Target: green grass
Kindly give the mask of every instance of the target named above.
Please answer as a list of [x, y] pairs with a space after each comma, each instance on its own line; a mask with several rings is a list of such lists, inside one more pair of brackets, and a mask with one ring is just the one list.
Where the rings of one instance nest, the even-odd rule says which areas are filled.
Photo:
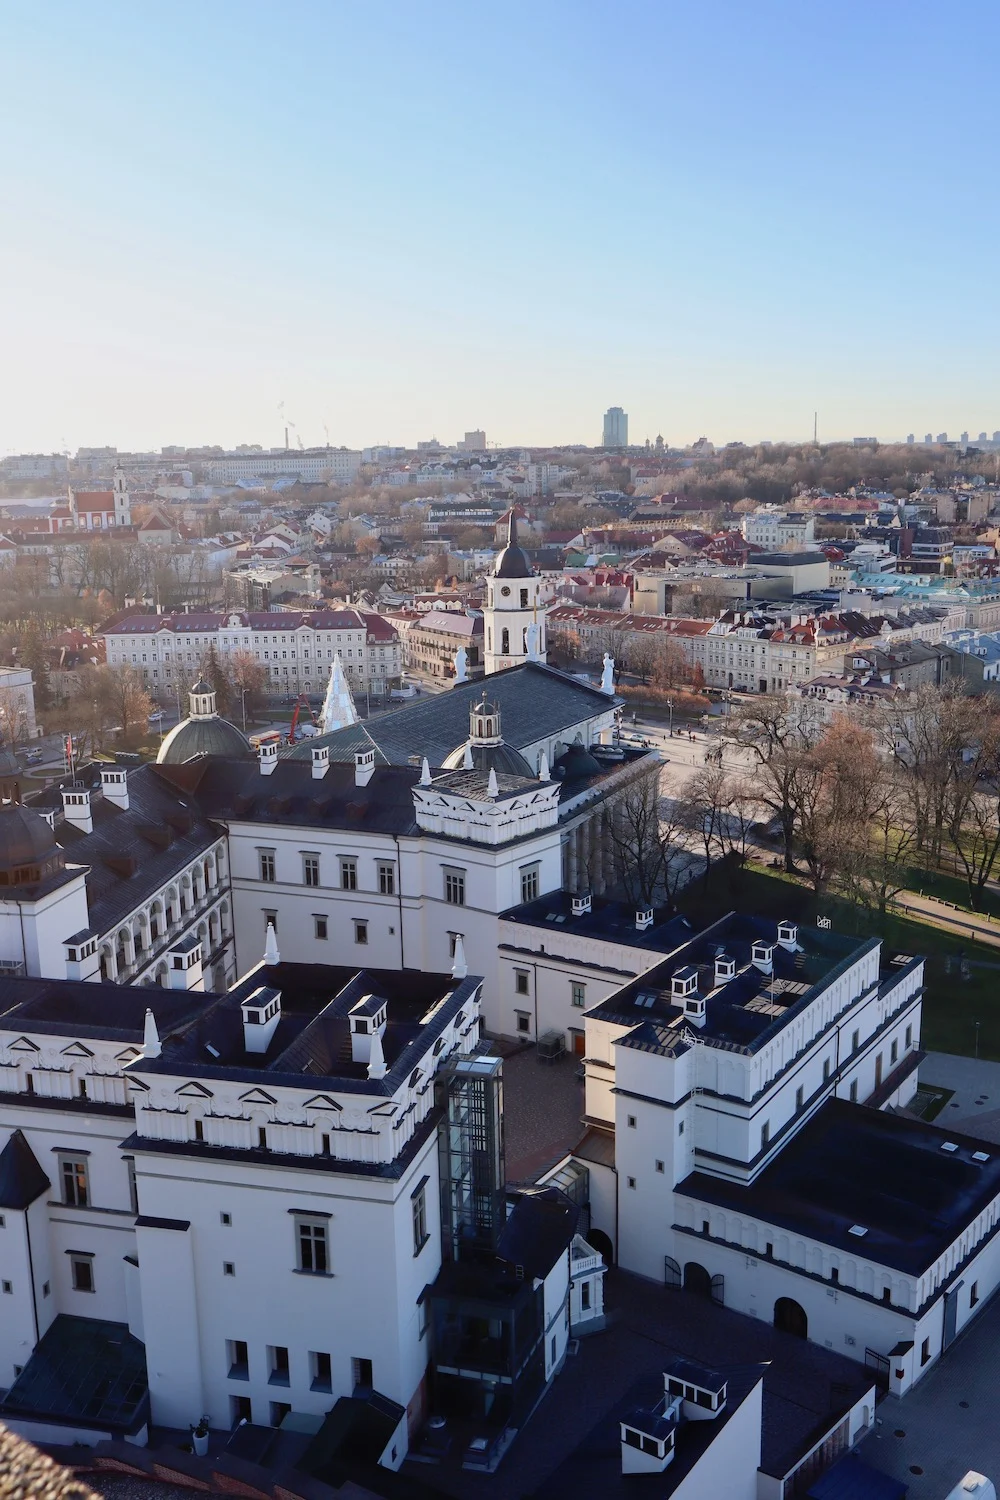
[[[979, 1057], [1000, 1061], [1000, 949], [951, 934], [930, 924], [888, 913], [885, 919], [832, 894], [816, 897], [803, 882], [781, 872], [753, 865], [740, 872], [733, 863], [716, 864], [707, 890], [700, 881], [679, 899], [680, 910], [701, 925], [735, 909], [776, 920], [787, 918], [814, 926], [818, 916], [829, 917], [834, 931], [858, 937], [880, 936], [889, 951], [924, 955], [926, 959], [922, 1030], [923, 1048], [973, 1056], [976, 1048], [976, 1026], [979, 1022]], [[967, 977], [963, 977], [961, 959], [967, 960]]]

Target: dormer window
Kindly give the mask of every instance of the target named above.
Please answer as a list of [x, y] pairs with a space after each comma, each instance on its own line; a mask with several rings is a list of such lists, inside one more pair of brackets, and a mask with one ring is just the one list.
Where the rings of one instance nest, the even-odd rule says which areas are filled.
[[692, 966], [685, 966], [672, 976], [671, 985], [672, 997], [683, 998], [695, 994], [697, 989], [698, 977], [697, 969]]

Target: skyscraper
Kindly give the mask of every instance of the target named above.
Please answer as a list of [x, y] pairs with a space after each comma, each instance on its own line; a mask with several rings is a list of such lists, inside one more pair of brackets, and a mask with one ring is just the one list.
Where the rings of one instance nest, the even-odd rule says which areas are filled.
[[602, 446], [606, 448], [624, 448], [628, 446], [628, 417], [621, 407], [611, 407], [605, 414], [603, 424], [603, 441]]

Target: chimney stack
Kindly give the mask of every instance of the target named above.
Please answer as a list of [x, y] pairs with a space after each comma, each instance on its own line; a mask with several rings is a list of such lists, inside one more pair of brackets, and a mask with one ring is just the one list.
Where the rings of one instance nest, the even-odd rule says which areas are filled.
[[373, 777], [375, 769], [375, 750], [373, 746], [355, 753], [355, 784], [358, 788], [367, 786]]
[[329, 745], [314, 745], [311, 750], [312, 774], [312, 779], [322, 779], [326, 774], [329, 767]]

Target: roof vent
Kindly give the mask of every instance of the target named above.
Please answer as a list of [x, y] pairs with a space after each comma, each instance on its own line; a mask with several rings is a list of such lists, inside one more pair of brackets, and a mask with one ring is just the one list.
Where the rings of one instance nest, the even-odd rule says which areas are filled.
[[637, 931], [645, 931], [653, 925], [653, 909], [648, 907], [636, 910], [635, 926]]
[[717, 986], [726, 983], [735, 977], [736, 966], [734, 958], [721, 951], [716, 954], [715, 961], [715, 982]]
[[685, 998], [696, 993], [698, 981], [698, 970], [692, 965], [685, 965], [673, 974], [671, 980], [671, 993], [673, 998]]
[[797, 924], [790, 921], [783, 921], [778, 924], [777, 933], [778, 944], [788, 951], [794, 951], [797, 946]]
[[953, 1153], [957, 1152], [959, 1148], [957, 1143], [947, 1141], [941, 1144], [941, 1150], [949, 1153]]
[[764, 940], [758, 940], [753, 943], [751, 952], [752, 962], [755, 967], [763, 973], [770, 975], [773, 970], [774, 943]]
[[592, 896], [590, 891], [575, 893], [572, 897], [572, 915], [578, 916], [592, 912]]

